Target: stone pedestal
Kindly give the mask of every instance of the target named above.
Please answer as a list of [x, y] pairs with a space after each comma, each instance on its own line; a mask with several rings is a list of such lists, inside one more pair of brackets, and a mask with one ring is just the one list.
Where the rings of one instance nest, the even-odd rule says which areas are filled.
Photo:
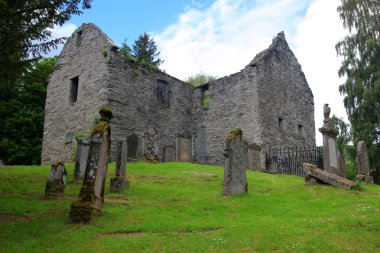
[[143, 160], [147, 162], [160, 162], [160, 160], [158, 152], [158, 139], [159, 135], [155, 128], [150, 128], [146, 130], [145, 130], [143, 135], [142, 144], [142, 152]]
[[54, 197], [60, 197], [64, 195], [64, 190], [65, 188], [67, 171], [65, 167], [63, 162], [58, 162], [52, 165], [51, 164], [51, 168], [47, 181], [45, 191], [45, 198]]
[[343, 176], [341, 171], [339, 168], [338, 151], [336, 145], [336, 139], [338, 134], [339, 134], [338, 130], [337, 130], [329, 117], [330, 111], [331, 110], [326, 103], [324, 109], [324, 122], [323, 126], [319, 130], [323, 136], [323, 154], [324, 170], [325, 170], [338, 175]]
[[367, 148], [365, 142], [363, 141], [359, 141], [357, 145], [356, 161], [357, 167], [357, 174], [358, 174], [356, 178], [360, 181], [362, 181], [366, 183], [367, 184], [373, 183], [373, 179], [370, 175], [370, 165], [369, 161]]
[[82, 138], [77, 140], [77, 146], [76, 158], [73, 181], [76, 182], [83, 180], [86, 168], [90, 142], [88, 139]]
[[69, 216], [70, 222], [75, 223], [89, 223], [94, 216], [102, 214], [101, 213], [104, 201], [104, 191], [110, 148], [110, 138], [111, 132], [109, 124], [109, 121], [112, 117], [112, 113], [108, 107], [102, 107], [100, 111], [101, 118], [92, 131], [92, 136], [90, 142], [90, 146], [86, 169], [82, 187], [79, 195], [80, 200], [72, 204]]
[[241, 129], [237, 128], [228, 135], [226, 139], [224, 154], [225, 158], [224, 173], [224, 180], [222, 188], [222, 195], [233, 195], [248, 191], [248, 186], [246, 178], [246, 171], [248, 167], [247, 150], [247, 145], [243, 142]]
[[115, 171], [115, 175], [110, 181], [110, 192], [120, 192], [129, 187], [129, 183], [126, 179], [126, 175], [127, 155], [127, 141], [125, 140], [119, 140], [117, 143], [116, 160]]

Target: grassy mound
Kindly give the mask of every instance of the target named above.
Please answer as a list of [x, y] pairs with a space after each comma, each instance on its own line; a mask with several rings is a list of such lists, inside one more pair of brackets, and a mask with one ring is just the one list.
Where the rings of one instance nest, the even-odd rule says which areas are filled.
[[[75, 201], [82, 184], [68, 182], [66, 186], [65, 197], [61, 199], [43, 200], [43, 194], [50, 166], [0, 166], [0, 238], [1, 252], [165, 252], [380, 252], [380, 187], [376, 185], [364, 186], [362, 191], [349, 191], [322, 185], [308, 186], [304, 185], [303, 179], [295, 176], [273, 175], [257, 172], [247, 172], [249, 193], [232, 197], [221, 196], [221, 188], [223, 177], [222, 167], [180, 163], [147, 164], [143, 163], [129, 163], [127, 167], [127, 178], [131, 186], [122, 194], [109, 194], [109, 180], [114, 174], [114, 164], [111, 164], [107, 176], [106, 197], [103, 216], [95, 218], [90, 225], [75, 225], [67, 223], [71, 203]], [[67, 164], [69, 182], [73, 174], [73, 164]]]

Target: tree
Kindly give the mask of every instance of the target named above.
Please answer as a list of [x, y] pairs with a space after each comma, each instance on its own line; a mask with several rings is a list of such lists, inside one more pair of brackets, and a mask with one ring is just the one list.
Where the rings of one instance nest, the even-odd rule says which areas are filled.
[[18, 79], [8, 92], [11, 97], [9, 100], [0, 100], [0, 156], [6, 163], [13, 164], [39, 164], [42, 141], [44, 117], [44, 111], [46, 94], [47, 82], [48, 77], [53, 70], [57, 59], [57, 57], [45, 58], [35, 59], [27, 68], [24, 75]]
[[340, 93], [345, 96], [344, 103], [353, 131], [353, 139], [356, 144], [360, 140], [364, 140], [368, 146], [371, 164], [375, 174], [379, 175], [380, 171], [380, 150], [379, 146], [380, 140], [380, 37], [380, 2], [377, 0], [341, 0], [341, 4], [337, 9], [344, 26], [350, 33], [341, 41], [336, 44], [336, 48], [338, 55], [343, 56], [342, 64], [339, 70], [339, 76], [347, 76], [347, 80], [339, 88]]
[[130, 59], [146, 65], [150, 66], [154, 68], [158, 68], [163, 62], [159, 57], [159, 51], [157, 51], [157, 46], [154, 40], [146, 33], [142, 33], [139, 37], [133, 44], [131, 49], [126, 42], [126, 40], [122, 43], [122, 47], [119, 51], [121, 55], [125, 56]]
[[82, 12], [78, 6], [82, 3], [82, 8], [87, 9], [91, 7], [91, 0], [0, 0], [0, 85], [12, 85], [13, 80], [17, 79], [28, 65], [31, 60], [30, 56], [37, 57], [42, 53], [46, 53], [52, 48], [56, 48], [57, 45], [64, 42], [64, 38], [51, 39], [52, 32], [51, 30], [56, 25], [62, 25], [74, 15], [80, 15]]
[[185, 81], [189, 83], [195, 87], [208, 83], [217, 79], [217, 77], [206, 74], [202, 72], [200, 72], [193, 76], [188, 77]]

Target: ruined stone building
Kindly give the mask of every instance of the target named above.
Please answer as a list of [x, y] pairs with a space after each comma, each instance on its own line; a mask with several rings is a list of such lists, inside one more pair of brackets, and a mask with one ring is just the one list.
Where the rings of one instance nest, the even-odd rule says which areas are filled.
[[196, 161], [204, 163], [223, 164], [223, 147], [226, 135], [234, 128], [242, 128], [243, 136], [253, 150], [260, 150], [282, 146], [307, 146], [315, 144], [314, 114], [313, 94], [308, 85], [300, 65], [286, 42], [284, 33], [279, 33], [269, 48], [260, 53], [240, 72], [218, 79], [208, 84], [195, 88], [189, 84], [158, 70], [130, 61], [119, 55], [117, 46], [94, 24], [84, 24], [75, 31], [66, 43], [58, 59], [58, 67], [50, 77], [47, 93], [45, 115], [42, 157], [43, 164], [59, 160], [71, 161], [76, 144], [75, 134], [89, 132], [100, 107], [107, 104], [111, 107], [114, 117], [112, 121], [112, 149], [114, 153], [116, 140], [128, 138], [128, 158], [139, 160], [142, 156], [142, 141], [147, 129], [154, 129], [158, 135], [158, 152], [161, 161]]

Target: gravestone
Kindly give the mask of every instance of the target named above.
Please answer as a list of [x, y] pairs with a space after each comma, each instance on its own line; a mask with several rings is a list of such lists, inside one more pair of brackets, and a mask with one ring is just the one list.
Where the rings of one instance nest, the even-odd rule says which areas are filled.
[[368, 184], [369, 183], [373, 183], [373, 178], [370, 174], [370, 166], [369, 162], [368, 153], [366, 145], [364, 141], [359, 141], [357, 145], [356, 159], [357, 169], [358, 174], [357, 177], [358, 180], [363, 181]]
[[66, 179], [67, 171], [65, 167], [63, 162], [58, 162], [56, 163], [51, 165], [51, 169], [47, 180], [45, 191], [45, 198], [54, 197], [58, 197], [63, 196], [66, 182]]
[[158, 153], [158, 141], [159, 135], [155, 128], [149, 128], [144, 131], [143, 136], [142, 149], [142, 153], [144, 161], [149, 162], [159, 162], [160, 160]]
[[246, 178], [246, 171], [248, 166], [247, 151], [247, 145], [243, 142], [241, 129], [237, 128], [230, 132], [226, 139], [225, 147], [224, 152], [225, 161], [224, 170], [224, 180], [222, 188], [222, 195], [233, 195], [248, 191], [248, 186]]
[[304, 171], [306, 175], [305, 178], [305, 183], [308, 184], [312, 184], [317, 182], [321, 182], [332, 185], [333, 186], [346, 189], [351, 189], [358, 184], [354, 182], [338, 175], [334, 173], [329, 172], [325, 170], [318, 169], [316, 165], [314, 165], [305, 163], [303, 164], [304, 168]]
[[174, 161], [176, 160], [175, 147], [173, 146], [165, 146], [163, 151], [164, 153], [164, 157], [163, 161], [165, 162], [169, 162]]
[[79, 196], [80, 199], [72, 204], [69, 216], [70, 222], [75, 223], [89, 223], [94, 216], [101, 214], [104, 201], [104, 191], [110, 148], [110, 140], [111, 130], [109, 124], [110, 119], [113, 117], [110, 109], [107, 105], [100, 109], [101, 118], [92, 131], [90, 142], [90, 146], [86, 169], [82, 187]]
[[196, 161], [200, 163], [207, 163], [208, 161], [208, 154], [207, 135], [206, 128], [202, 126], [198, 128], [196, 134], [195, 147]]
[[191, 135], [187, 132], [184, 132], [176, 134], [176, 161], [183, 162], [192, 162], [192, 144]]
[[138, 142], [138, 137], [136, 134], [132, 134], [127, 137], [127, 159], [130, 161], [137, 160], [137, 156]]
[[252, 143], [253, 144], [248, 144], [248, 149], [247, 153], [248, 159], [248, 169], [251, 170], [256, 171], [260, 171], [261, 169], [261, 160], [260, 156], [261, 148], [258, 144]]
[[0, 166], [5, 166], [6, 165], [4, 161], [2, 160], [0, 160]]
[[326, 103], [324, 106], [324, 118], [323, 122], [324, 122], [323, 126], [319, 130], [323, 136], [323, 156], [324, 170], [334, 173], [338, 175], [343, 176], [342, 172], [339, 168], [338, 161], [338, 153], [336, 145], [336, 139], [339, 132], [335, 127], [329, 116], [332, 109]]
[[77, 146], [76, 159], [75, 166], [73, 180], [74, 181], [79, 181], [83, 179], [84, 177], [87, 161], [89, 150], [90, 141], [88, 139], [82, 138], [77, 140]]
[[110, 192], [120, 192], [129, 187], [129, 183], [126, 178], [127, 153], [127, 140], [121, 140], [117, 141], [116, 161], [115, 170], [115, 177], [112, 177], [110, 181]]
[[342, 177], [346, 177], [346, 169], [344, 156], [339, 152], [339, 149], [337, 154], [338, 162], [338, 166], [340, 173], [340, 174]]

